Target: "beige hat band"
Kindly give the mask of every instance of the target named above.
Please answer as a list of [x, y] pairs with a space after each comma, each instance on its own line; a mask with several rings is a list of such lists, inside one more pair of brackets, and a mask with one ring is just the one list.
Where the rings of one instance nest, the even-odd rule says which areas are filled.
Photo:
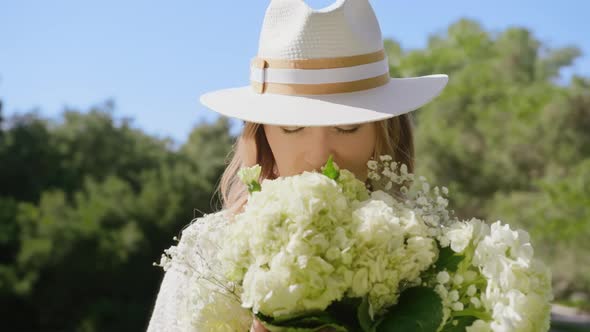
[[304, 94], [323, 94], [344, 93], [370, 89], [389, 83], [389, 66], [384, 51], [380, 51], [366, 54], [344, 57], [288, 60], [282, 59], [262, 59], [258, 57], [252, 61], [250, 79], [252, 88], [258, 93], [269, 93], [295, 95]]
[[253, 58], [251, 65], [258, 68], [296, 69], [320, 69], [339, 68], [356, 66], [380, 61], [385, 59], [386, 57], [385, 51], [382, 49], [375, 52], [351, 56], [328, 58], [300, 59], [293, 60], [279, 59], [266, 59], [258, 57]]
[[288, 95], [314, 95], [340, 93], [345, 93], [365, 90], [378, 87], [387, 84], [391, 78], [388, 73], [373, 78], [349, 82], [328, 83], [318, 84], [292, 84], [270, 83], [263, 83], [252, 81], [251, 85], [256, 92], [261, 93], [270, 93]]

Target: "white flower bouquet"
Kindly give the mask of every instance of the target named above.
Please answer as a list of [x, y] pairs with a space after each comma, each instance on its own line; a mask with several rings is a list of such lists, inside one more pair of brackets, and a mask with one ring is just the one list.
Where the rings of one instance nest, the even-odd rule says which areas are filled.
[[159, 265], [168, 268], [173, 264], [184, 266], [193, 279], [188, 289], [187, 316], [197, 331], [248, 331], [254, 314], [269, 331], [302, 332], [331, 328], [336, 331], [548, 331], [552, 293], [550, 271], [533, 257], [533, 250], [527, 233], [497, 222], [489, 226], [481, 220], [458, 221], [448, 209], [447, 188], [431, 188], [426, 179], [407, 172], [406, 166], [393, 162], [391, 156], [385, 155], [368, 163], [371, 186], [367, 186], [346, 169], [339, 169], [330, 156], [321, 173], [311, 172], [259, 182], [261, 166], [240, 169], [239, 177], [248, 187], [250, 194], [244, 211], [233, 216], [231, 223], [223, 214], [207, 215], [197, 221], [201, 227], [182, 235], [186, 240], [166, 250]]

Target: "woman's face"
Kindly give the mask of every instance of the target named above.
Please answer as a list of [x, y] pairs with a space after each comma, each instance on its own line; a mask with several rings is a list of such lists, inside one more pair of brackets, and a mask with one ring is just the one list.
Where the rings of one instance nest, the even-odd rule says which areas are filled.
[[359, 180], [363, 181], [367, 180], [367, 168], [366, 164], [373, 154], [376, 138], [375, 122], [337, 126], [307, 127], [293, 126], [263, 125], [265, 133], [276, 162], [279, 176], [289, 176], [299, 174], [305, 171], [319, 171], [328, 159], [329, 155], [333, 155], [333, 159], [339, 167], [347, 169], [354, 173]]

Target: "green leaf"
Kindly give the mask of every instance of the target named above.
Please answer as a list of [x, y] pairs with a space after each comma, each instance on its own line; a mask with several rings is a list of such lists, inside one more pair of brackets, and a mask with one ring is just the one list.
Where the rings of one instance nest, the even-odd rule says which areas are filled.
[[[316, 311], [303, 314], [283, 316], [274, 318], [261, 313], [255, 314], [258, 318], [269, 331], [278, 332], [296, 332], [317, 331], [323, 328], [329, 327], [333, 328], [337, 331], [350, 332], [375, 332], [371, 328], [371, 322], [368, 313], [368, 300], [358, 297], [345, 297], [340, 300], [333, 302], [323, 311]], [[358, 320], [366, 318], [361, 318], [361, 311], [365, 311], [368, 329], [362, 327]]]
[[459, 264], [463, 261], [465, 255], [460, 255], [456, 253], [449, 247], [442, 248], [439, 244], [439, 255], [437, 261], [425, 271], [423, 273], [421, 276], [426, 280], [436, 277], [437, 274], [442, 271], [445, 270], [449, 272], [456, 272]]
[[336, 181], [339, 177], [339, 171], [335, 166], [333, 162], [333, 157], [331, 154], [328, 159], [328, 160], [323, 168], [323, 174], [330, 178]]
[[357, 315], [358, 319], [358, 320], [363, 331], [371, 331], [373, 323], [373, 322], [370, 317], [369, 312], [369, 305], [368, 296], [364, 296], [361, 303], [358, 307]]
[[261, 189], [260, 183], [256, 182], [258, 181], [254, 181], [249, 184], [248, 185], [248, 191], [251, 193], [256, 191], [260, 191]]
[[360, 331], [360, 325], [357, 318], [358, 309], [362, 302], [362, 298], [356, 297], [353, 298], [349, 297], [345, 297], [340, 300], [332, 303], [326, 308], [326, 312], [328, 313], [344, 326], [346, 326], [349, 331]]
[[443, 319], [442, 301], [438, 294], [432, 289], [425, 287], [414, 287], [406, 290], [401, 294], [398, 302], [385, 316], [383, 320], [376, 328], [376, 332], [435, 332], [441, 324]]
[[460, 262], [464, 259], [464, 255], [457, 254], [449, 247], [440, 248], [439, 255], [437, 262], [435, 263], [437, 271], [446, 270], [450, 272], [455, 272], [457, 269]]

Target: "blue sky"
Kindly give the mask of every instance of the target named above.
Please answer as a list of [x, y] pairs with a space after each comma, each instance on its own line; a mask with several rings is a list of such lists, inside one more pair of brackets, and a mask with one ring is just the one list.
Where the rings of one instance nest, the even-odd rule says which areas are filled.
[[[256, 55], [259, 30], [269, 0], [197, 1], [66, 1], [16, 1], [0, 0], [0, 97], [4, 102], [4, 111], [8, 114], [37, 109], [45, 116], [58, 117], [65, 107], [85, 110], [110, 98], [115, 101], [115, 117], [132, 117], [136, 126], [153, 135], [173, 138], [178, 142], [185, 141], [192, 127], [200, 121], [212, 121], [219, 115], [199, 104], [199, 96], [206, 91], [248, 84], [250, 58]], [[446, 0], [371, 0], [384, 36], [396, 39], [407, 49], [424, 47], [430, 34], [442, 31], [451, 23], [462, 17], [477, 19], [486, 29], [497, 31], [514, 25], [531, 28], [537, 38], [553, 48], [575, 44], [582, 49], [583, 55], [571, 68], [564, 72], [566, 77], [573, 72], [590, 76], [590, 24], [587, 17], [590, 12], [590, 2], [577, 0], [552, 1], [548, 0]], [[312, 7], [321, 8], [331, 4], [334, 0], [305, 0]], [[239, 122], [235, 121], [234, 132], [239, 128]]]

